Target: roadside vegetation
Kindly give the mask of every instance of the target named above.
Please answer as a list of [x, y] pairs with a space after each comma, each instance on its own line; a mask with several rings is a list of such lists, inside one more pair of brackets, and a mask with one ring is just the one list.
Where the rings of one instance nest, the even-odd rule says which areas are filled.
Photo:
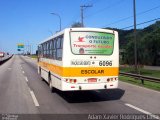
[[120, 76], [119, 79], [121, 81], [129, 83], [143, 87], [155, 90], [160, 91], [160, 83], [151, 82], [147, 81], [144, 81], [144, 84], [141, 83], [141, 80], [136, 79], [124, 76]]
[[38, 56], [36, 55], [30, 55], [28, 56], [34, 59], [37, 59]]
[[[147, 76], [160, 78], [160, 70], [150, 70], [142, 68], [139, 68], [138, 71], [139, 74], [142, 75]], [[134, 67], [120, 67], [120, 71], [123, 72], [134, 73], [135, 72]]]
[[[143, 65], [156, 66], [160, 66], [160, 21], [158, 21], [153, 24], [149, 26], [142, 29], [137, 29], [136, 35], [137, 41], [137, 50], [138, 64]], [[134, 63], [134, 30], [132, 29], [130, 30], [114, 29], [118, 31], [119, 35], [120, 57], [121, 55], [120, 63], [122, 64], [126, 64], [133, 65]], [[113, 29], [112, 27], [111, 29]]]
[[[149, 26], [142, 29], [137, 29], [136, 35], [137, 41], [137, 62], [140, 66], [137, 72], [139, 74], [145, 76], [160, 78], [160, 70], [152, 70], [144, 69], [143, 67], [144, 65], [153, 66], [160, 66], [160, 21], [158, 21], [153, 24]], [[120, 53], [120, 64], [125, 67], [120, 67], [120, 72], [136, 73], [133, 66], [135, 62], [134, 51], [134, 31], [133, 29], [129, 30], [114, 29], [117, 30], [119, 33]], [[119, 79], [122, 81], [137, 85], [152, 89], [160, 91], [160, 83], [151, 82], [147, 81], [144, 80], [144, 84], [142, 84], [141, 80], [139, 80], [132, 78], [124, 76], [120, 76]]]
[[[160, 91], [160, 83], [152, 82], [144, 80], [144, 84], [143, 85], [140, 79], [131, 78], [131, 77], [122, 76], [120, 75], [119, 79], [124, 82], [130, 83], [136, 85], [147, 88], [155, 90]], [[141, 75], [147, 76], [160, 78], [160, 71], [158, 70], [149, 70], [141, 68], [138, 70]], [[134, 68], [132, 67], [121, 67], [120, 70], [120, 72], [134, 73]]]

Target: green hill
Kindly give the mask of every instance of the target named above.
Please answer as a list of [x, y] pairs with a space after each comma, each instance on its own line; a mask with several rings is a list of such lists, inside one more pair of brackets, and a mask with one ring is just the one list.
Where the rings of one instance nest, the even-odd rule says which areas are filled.
[[[152, 65], [156, 66], [160, 66], [160, 21], [157, 21], [157, 22], [143, 29], [137, 29], [137, 44], [138, 62], [139, 64]], [[130, 64], [134, 64], [134, 31], [133, 29], [129, 30], [114, 29], [117, 30], [119, 33], [119, 37], [120, 49], [124, 49], [125, 51], [123, 59], [123, 63]]]

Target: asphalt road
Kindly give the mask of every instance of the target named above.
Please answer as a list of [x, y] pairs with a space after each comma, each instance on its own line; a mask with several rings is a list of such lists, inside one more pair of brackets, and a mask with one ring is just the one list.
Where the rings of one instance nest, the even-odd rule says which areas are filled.
[[[119, 88], [115, 90], [90, 91], [72, 92], [62, 92], [57, 90], [55, 93], [51, 93], [49, 89], [48, 84], [41, 80], [41, 79], [37, 72], [37, 66], [36, 61], [28, 57], [15, 55], [7, 62], [0, 66], [0, 113], [3, 114], [0, 119], [4, 117], [9, 117], [4, 115], [5, 114], [12, 114], [16, 115], [17, 114], [19, 118], [24, 117], [27, 119], [29, 119], [34, 116], [36, 120], [37, 119], [52, 119], [50, 118], [59, 119], [89, 119], [87, 115], [104, 114], [149, 114], [150, 117], [157, 118], [151, 114], [160, 114], [160, 92], [158, 92], [128, 84], [128, 83], [119, 82]], [[16, 117], [15, 115], [10, 117]]]

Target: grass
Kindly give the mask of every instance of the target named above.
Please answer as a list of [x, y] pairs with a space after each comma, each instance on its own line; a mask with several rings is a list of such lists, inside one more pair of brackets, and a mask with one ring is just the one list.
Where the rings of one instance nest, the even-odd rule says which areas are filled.
[[132, 78], [124, 76], [121, 76], [119, 77], [120, 81], [121, 81], [129, 83], [143, 87], [155, 90], [160, 91], [160, 83], [151, 82], [147, 81], [144, 80], [144, 84], [141, 83], [141, 80], [139, 80]]
[[[149, 70], [141, 68], [140, 67], [139, 72], [141, 75], [155, 77], [160, 78], [160, 71], [158, 70]], [[120, 70], [120, 72], [127, 72], [134, 73], [134, 68], [132, 67], [121, 67]]]
[[37, 55], [30, 55], [31, 58], [37, 59]]
[[[144, 86], [141, 81], [142, 80], [138, 80], [130, 77], [125, 76], [121, 76], [118, 78], [122, 81], [136, 85], [151, 89], [155, 90], [160, 91], [160, 83], [157, 83], [144, 80]], [[140, 67], [139, 72], [140, 74], [146, 76], [155, 77], [160, 78], [160, 71], [158, 70], [149, 70], [141, 68]], [[132, 67], [121, 67], [120, 70], [120, 72], [125, 72], [134, 73], [134, 68]]]

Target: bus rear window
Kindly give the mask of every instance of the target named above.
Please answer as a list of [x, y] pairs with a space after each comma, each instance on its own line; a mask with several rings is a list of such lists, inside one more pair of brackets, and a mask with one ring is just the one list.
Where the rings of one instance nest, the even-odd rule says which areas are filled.
[[78, 55], [82, 54], [89, 55], [111, 55], [113, 53], [114, 45], [114, 38], [115, 40], [114, 34], [102, 32], [79, 32], [75, 31], [77, 32], [72, 32], [70, 33], [71, 45], [71, 50], [73, 54], [78, 54]]

